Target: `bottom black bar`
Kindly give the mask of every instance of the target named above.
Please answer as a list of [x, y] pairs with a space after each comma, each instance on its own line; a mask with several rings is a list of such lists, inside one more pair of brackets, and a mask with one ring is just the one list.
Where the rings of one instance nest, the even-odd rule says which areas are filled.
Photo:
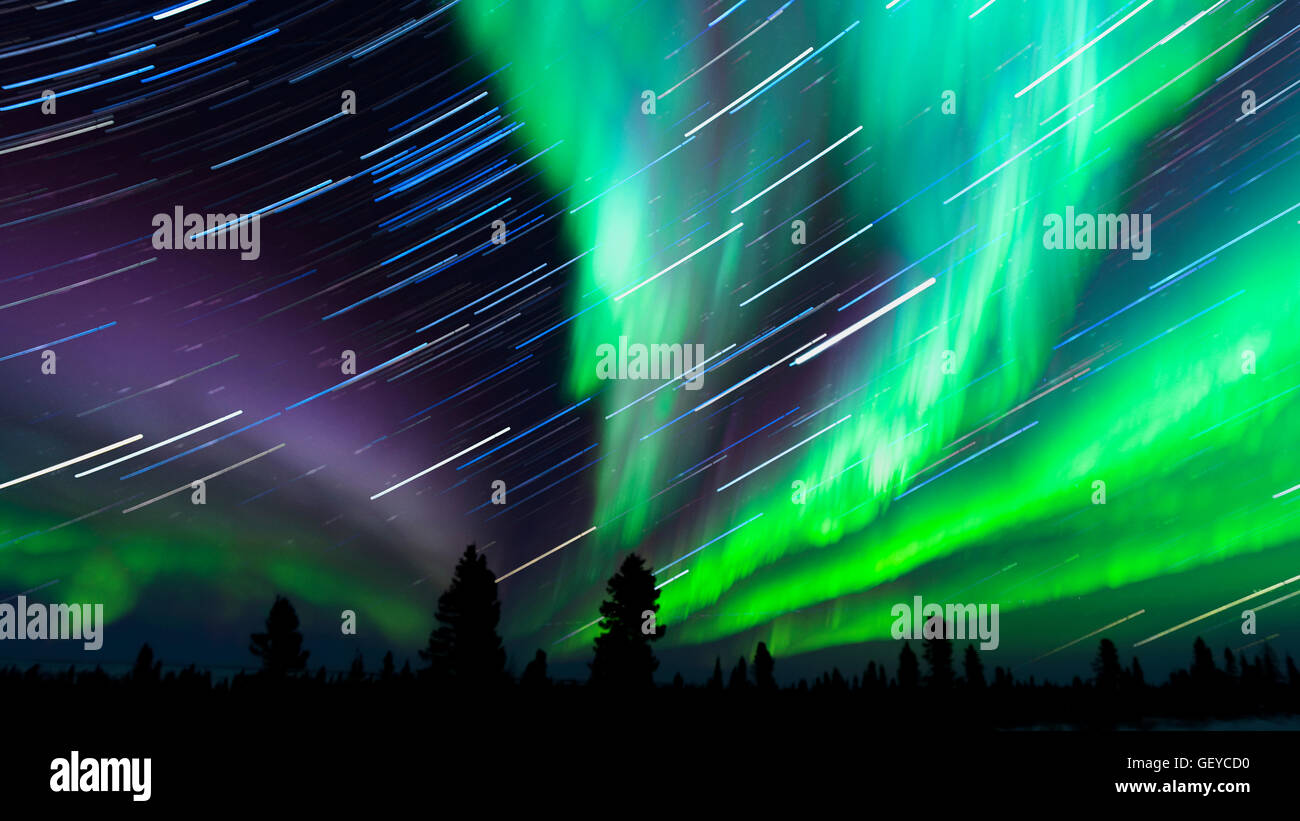
[[189, 704], [108, 700], [83, 703], [53, 699], [6, 706], [11, 730], [0, 749], [0, 783], [5, 808], [115, 808], [124, 811], [337, 807], [349, 804], [389, 808], [394, 816], [415, 800], [433, 809], [452, 801], [464, 811], [490, 813], [531, 802], [578, 817], [610, 814], [618, 806], [666, 816], [688, 807], [738, 808], [780, 801], [815, 807], [846, 801], [876, 816], [898, 800], [919, 805], [950, 804], [976, 812], [983, 807], [1114, 805], [1182, 806], [1193, 801], [1220, 809], [1290, 800], [1296, 776], [1296, 734], [1270, 731], [1005, 731], [963, 721], [956, 709], [881, 720], [878, 715], [828, 702], [805, 703], [794, 708], [756, 699], [735, 705], [675, 702], [651, 692], [598, 698], [493, 700], [451, 695], [377, 704], [350, 699], [268, 699]]

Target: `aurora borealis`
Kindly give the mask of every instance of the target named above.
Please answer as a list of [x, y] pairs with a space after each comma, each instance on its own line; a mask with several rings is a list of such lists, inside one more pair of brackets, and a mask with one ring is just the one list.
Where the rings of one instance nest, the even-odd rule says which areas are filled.
[[[502, 581], [503, 630], [516, 668], [539, 646], [575, 667], [587, 659], [604, 582], [631, 549], [663, 572], [660, 655], [694, 675], [765, 640], [776, 656], [892, 657], [890, 606], [913, 599], [999, 603], [1002, 616], [997, 662], [1044, 676], [1083, 668], [1090, 643], [1033, 665], [1045, 653], [1135, 612], [1107, 635], [1154, 670], [1183, 657], [1195, 633], [1236, 648], [1264, 639], [1295, 650], [1296, 598], [1259, 611], [1258, 636], [1241, 635], [1239, 607], [1132, 649], [1162, 631], [1296, 575], [1300, 347], [1296, 337], [1300, 168], [1297, 1], [840, 2], [835, 0], [476, 2], [390, 4], [217, 2], [167, 15], [135, 3], [22, 8], [0, 17], [0, 375], [0, 483], [143, 433], [111, 459], [235, 412], [241, 415], [118, 467], [74, 479], [95, 460], [0, 490], [0, 592], [106, 603], [105, 660], [127, 660], [146, 638], [172, 657], [238, 665], [245, 635], [278, 591], [301, 603], [309, 644], [325, 660], [419, 646], [456, 555], [475, 539], [500, 575], [540, 559]], [[150, 216], [173, 210], [262, 214], [262, 255], [152, 249]], [[619, 340], [704, 346], [704, 387], [597, 378], [597, 350]], [[1045, 247], [1044, 217], [1074, 212], [1151, 215], [1150, 256]], [[202, 507], [184, 493], [121, 512], [282, 445], [209, 483]], [[28, 104], [47, 86], [60, 93], [55, 115]], [[341, 609], [357, 611], [360, 635], [337, 635]], [[358, 380], [339, 371], [343, 350], [356, 352]], [[356, 113], [337, 116], [343, 91], [355, 90]], [[40, 372], [44, 349], [58, 353], [57, 374]], [[1289, 585], [1252, 601], [1255, 607], [1294, 592]]]

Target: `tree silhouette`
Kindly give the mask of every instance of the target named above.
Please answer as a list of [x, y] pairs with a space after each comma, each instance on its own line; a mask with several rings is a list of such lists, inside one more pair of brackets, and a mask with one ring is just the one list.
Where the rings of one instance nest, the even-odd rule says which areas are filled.
[[520, 685], [529, 688], [542, 688], [548, 686], [551, 682], [547, 674], [547, 657], [544, 651], [538, 649], [533, 659], [526, 666], [520, 678]]
[[1263, 663], [1263, 681], [1265, 685], [1270, 687], [1277, 684], [1280, 674], [1276, 659], [1276, 655], [1271, 645], [1266, 643], [1261, 654]]
[[939, 689], [947, 689], [953, 686], [955, 678], [952, 657], [952, 643], [946, 636], [945, 623], [935, 615], [927, 626], [929, 632], [936, 632], [936, 637], [923, 639], [923, 656], [929, 669], [926, 681], [927, 686]]
[[1224, 670], [1226, 675], [1229, 679], [1236, 679], [1238, 675], [1237, 663], [1232, 652], [1228, 647], [1224, 649], [1225, 666]]
[[964, 670], [967, 686], [976, 689], [982, 689], [986, 687], [986, 680], [982, 662], [974, 645], [970, 643], [965, 651], [964, 662]]
[[653, 673], [659, 667], [650, 644], [665, 635], [666, 629], [654, 622], [653, 617], [659, 608], [654, 576], [641, 557], [632, 552], [607, 583], [607, 598], [600, 606], [601, 620], [599, 626], [602, 631], [594, 641], [594, 658], [590, 664], [592, 685], [625, 688], [653, 687]]
[[1193, 682], [1202, 688], [1210, 688], [1216, 681], [1218, 672], [1214, 662], [1212, 652], [1208, 646], [1201, 637], [1196, 637], [1193, 646], [1193, 661], [1190, 671]]
[[296, 612], [288, 599], [277, 595], [265, 624], [267, 632], [251, 634], [250, 652], [262, 659], [262, 674], [268, 677], [278, 679], [305, 669], [309, 652], [302, 650], [303, 635], [298, 631], [299, 621]]
[[715, 657], [715, 664], [713, 672], [706, 685], [709, 690], [722, 690], [724, 685], [723, 682], [723, 674], [720, 662], [720, 657]]
[[161, 662], [154, 662], [154, 654], [149, 644], [145, 642], [139, 653], [131, 674], [131, 679], [138, 684], [157, 684], [161, 678]]
[[735, 690], [740, 690], [745, 689], [748, 685], [747, 666], [743, 656], [739, 658], [736, 666], [731, 673], [728, 684], [728, 689]]
[[358, 685], [364, 682], [366, 677], [364, 666], [363, 656], [358, 650], [350, 667], [347, 680], [349, 684]]
[[460, 689], [478, 690], [497, 687], [509, 680], [505, 670], [506, 654], [497, 630], [501, 609], [494, 573], [487, 567], [486, 558], [478, 553], [475, 545], [469, 545], [457, 563], [450, 586], [439, 598], [436, 616], [439, 626], [432, 631], [426, 648], [419, 655], [429, 663], [426, 673], [435, 683]]
[[911, 689], [916, 687], [919, 681], [919, 668], [916, 656], [905, 641], [900, 652], [897, 680], [899, 688]]
[[1007, 670], [1000, 666], [996, 666], [994, 673], [994, 687], [1000, 689], [1012, 686], [1014, 682], [1012, 677]]
[[775, 691], [777, 687], [774, 676], [774, 660], [764, 642], [759, 642], [756, 649], [753, 664], [754, 677], [757, 688], [762, 691]]
[[1135, 688], [1140, 689], [1145, 686], [1144, 673], [1142, 668], [1136, 656], [1134, 656], [1132, 662], [1129, 675], [1132, 683]]
[[1098, 689], [1107, 692], [1113, 692], [1119, 689], [1122, 673], [1115, 644], [1110, 639], [1101, 639], [1099, 646], [1098, 654], [1093, 663], [1096, 685]]

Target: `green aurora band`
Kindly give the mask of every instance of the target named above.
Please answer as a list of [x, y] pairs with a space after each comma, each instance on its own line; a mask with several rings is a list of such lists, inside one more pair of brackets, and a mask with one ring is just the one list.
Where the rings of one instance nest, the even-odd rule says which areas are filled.
[[[737, 15], [664, 59], [705, 25], [696, 3], [550, 3], [462, 2], [459, 20], [483, 67], [512, 66], [495, 77], [537, 147], [564, 141], [543, 157], [547, 184], [567, 191], [566, 237], [586, 256], [568, 308], [585, 312], [571, 324], [569, 388], [574, 399], [595, 393], [595, 346], [618, 339], [703, 342], [709, 354], [743, 342], [830, 298], [781, 304], [820, 273], [816, 265], [743, 308], [737, 304], [875, 219], [874, 227], [821, 263], [879, 281], [969, 231], [836, 322], [827, 307], [796, 322], [801, 341], [831, 333], [942, 270], [937, 285], [809, 364], [823, 388], [799, 401], [803, 413], [843, 397], [832, 411], [766, 445], [772, 455], [847, 413], [852, 418], [735, 488], [717, 493], [701, 478], [652, 500], [690, 460], [725, 445], [690, 419], [641, 442], [642, 436], [779, 356], [739, 357], [699, 392], [664, 391], [604, 422], [592, 542], [566, 552], [557, 589], [529, 604], [533, 623], [590, 620], [617, 555], [648, 544], [659, 566], [761, 514], [671, 571], [691, 570], [661, 594], [668, 644], [705, 643], [744, 632], [787, 654], [888, 636], [890, 605], [918, 593], [940, 602], [1017, 563], [1001, 581], [1003, 610], [1070, 600], [1288, 544], [1300, 523], [1274, 493], [1299, 481], [1287, 435], [1295, 423], [1296, 361], [1294, 272], [1294, 223], [1281, 219], [1219, 254], [1212, 265], [1055, 352], [1054, 344], [1146, 293], [1148, 286], [1297, 203], [1294, 170], [1265, 175], [1227, 209], [1193, 210], [1198, 230], [1179, 235], [1155, 229], [1150, 263], [1122, 262], [1102, 289], [1094, 282], [1103, 255], [1044, 250], [1043, 214], [1135, 212], [1130, 189], [1155, 168], [1143, 144], [1197, 110], [1187, 104], [1244, 55], [1251, 20], [1220, 10], [1151, 48], [1211, 2], [1151, 4], [1025, 95], [1015, 93], [1138, 6], [1133, 3], [994, 4], [973, 21], [947, 3], [795, 3], [726, 57], [664, 94], [754, 27]], [[682, 141], [682, 134], [806, 49], [819, 47], [856, 25], [752, 106], [720, 118], [655, 167], [631, 175]], [[1037, 420], [1036, 425], [932, 485], [896, 501], [914, 473], [955, 451], [954, 442], [1052, 386], [1060, 388], [981, 431], [948, 466]], [[787, 259], [781, 249], [794, 214], [869, 163], [870, 170], [807, 213], [810, 245]], [[1214, 574], [1208, 602], [1222, 602], [1294, 574], [1262, 577], [1251, 570]], [[860, 124], [858, 136], [732, 218], [726, 212]], [[742, 230], [623, 300], [608, 300], [718, 235], [742, 218]], [[643, 384], [615, 381], [597, 399], [606, 415], [644, 394]], [[1042, 639], [1069, 638], [1127, 614], [1100, 610]], [[948, 205], [945, 200], [1077, 114], [1077, 119]], [[694, 496], [703, 497], [688, 529], [654, 525]], [[806, 138], [806, 148], [699, 208], [768, 158], [784, 155]], [[1199, 182], [1153, 207], [1153, 220], [1203, 193]], [[580, 656], [592, 637], [586, 631], [556, 649]], [[791, 503], [793, 480], [815, 487], [803, 506]], [[660, 94], [653, 118], [640, 111], [644, 88]], [[939, 113], [944, 90], [956, 92], [956, 116]], [[1096, 479], [1108, 486], [1107, 504], [1090, 504]], [[1238, 114], [1239, 98], [1228, 92], [1224, 128]], [[1102, 87], [1049, 122], [1039, 124], [1104, 80]], [[985, 585], [961, 600], [989, 600], [998, 587]], [[1243, 374], [1243, 351], [1257, 356], [1258, 373]], [[891, 210], [961, 165], [961, 169], [897, 210]], [[1169, 625], [1200, 610], [1168, 609]], [[949, 349], [959, 365], [954, 375], [940, 367]], [[686, 245], [669, 243], [710, 220]], [[769, 240], [744, 245], [775, 226]]]

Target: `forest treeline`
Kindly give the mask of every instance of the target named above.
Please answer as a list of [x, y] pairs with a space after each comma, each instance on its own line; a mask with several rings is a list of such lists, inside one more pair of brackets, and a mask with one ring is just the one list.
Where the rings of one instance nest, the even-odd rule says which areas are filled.
[[750, 705], [764, 699], [769, 708], [851, 703], [885, 723], [911, 722], [918, 714], [992, 727], [1114, 726], [1163, 719], [1220, 719], [1300, 713], [1300, 673], [1289, 653], [1281, 665], [1266, 642], [1252, 659], [1225, 648], [1219, 658], [1199, 636], [1193, 643], [1191, 664], [1159, 684], [1148, 683], [1136, 655], [1125, 666], [1113, 641], [1101, 638], [1090, 672], [1065, 685], [1018, 678], [1001, 665], [988, 672], [974, 644], [961, 648], [944, 638], [921, 639], [918, 654], [904, 641], [892, 671], [872, 660], [861, 673], [832, 669], [809, 681], [778, 685], [776, 660], [762, 641], [751, 654], [725, 666], [719, 657], [706, 681], [688, 682], [678, 673], [669, 684], [656, 684], [657, 660], [652, 647], [668, 630], [653, 620], [659, 608], [654, 575], [641, 557], [631, 553], [608, 582], [587, 681], [558, 681], [549, 676], [546, 653], [539, 648], [517, 677], [511, 674], [498, 628], [501, 608], [495, 575], [472, 544], [459, 559], [449, 588], [439, 597], [433, 628], [414, 668], [408, 659], [399, 668], [391, 651], [371, 670], [358, 654], [347, 673], [312, 669], [295, 610], [288, 599], [276, 596], [262, 631], [251, 634], [248, 649], [260, 665], [256, 671], [218, 678], [194, 665], [164, 674], [148, 643], [142, 647], [132, 670], [114, 677], [99, 668], [44, 671], [41, 666], [0, 668], [0, 691], [16, 699], [97, 693], [177, 702], [202, 697], [260, 697], [278, 693], [304, 697], [354, 693], [401, 700], [449, 693], [481, 697], [515, 696], [577, 705], [638, 692], [708, 709], [727, 703]]

